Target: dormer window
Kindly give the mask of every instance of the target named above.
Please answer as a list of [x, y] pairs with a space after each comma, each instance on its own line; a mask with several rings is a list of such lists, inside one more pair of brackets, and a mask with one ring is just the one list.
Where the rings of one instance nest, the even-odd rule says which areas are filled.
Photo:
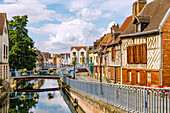
[[139, 23], [140, 24], [136, 24], [136, 32], [141, 32], [141, 24]]
[[136, 16], [134, 20], [133, 24], [136, 24], [136, 32], [141, 32], [148, 26], [150, 21], [150, 17], [142, 16]]

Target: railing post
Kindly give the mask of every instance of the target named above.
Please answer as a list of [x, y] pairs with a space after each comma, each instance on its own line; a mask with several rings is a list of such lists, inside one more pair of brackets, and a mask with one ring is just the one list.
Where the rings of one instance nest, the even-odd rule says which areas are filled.
[[144, 113], [146, 112], [146, 92], [144, 87]]
[[129, 113], [129, 97], [128, 92], [129, 94], [129, 89], [127, 85], [127, 112]]

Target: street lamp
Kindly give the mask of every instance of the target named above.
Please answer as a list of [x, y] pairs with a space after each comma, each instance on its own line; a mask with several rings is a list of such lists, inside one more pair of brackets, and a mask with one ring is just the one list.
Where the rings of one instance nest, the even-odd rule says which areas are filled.
[[101, 61], [102, 57], [102, 54], [106, 53], [104, 52], [100, 49], [97, 53], [99, 54], [100, 58], [100, 82], [102, 82], [102, 74], [101, 69], [101, 65], [102, 61], [101, 63], [102, 59]]
[[75, 57], [72, 63], [74, 67], [74, 79], [76, 79], [75, 70], [76, 60]]
[[102, 54], [108, 53], [110, 51], [105, 51], [104, 53], [101, 49], [97, 52], [94, 53], [98, 53], [100, 57], [100, 82], [102, 82], [102, 78], [101, 65], [102, 61], [101, 63], [102, 59], [101, 61], [102, 57]]

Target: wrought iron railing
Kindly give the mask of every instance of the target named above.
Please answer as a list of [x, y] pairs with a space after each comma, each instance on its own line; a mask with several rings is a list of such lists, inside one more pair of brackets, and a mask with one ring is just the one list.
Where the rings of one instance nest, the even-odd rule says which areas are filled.
[[156, 88], [139, 86], [127, 85], [123, 85], [107, 83], [94, 82], [82, 81], [78, 80], [70, 79], [63, 75], [61, 71], [59, 71], [59, 74], [63, 81], [67, 84], [72, 88], [88, 95], [105, 102], [121, 109], [125, 110], [129, 112], [135, 112], [154, 113], [170, 113], [170, 89], [160, 88]]

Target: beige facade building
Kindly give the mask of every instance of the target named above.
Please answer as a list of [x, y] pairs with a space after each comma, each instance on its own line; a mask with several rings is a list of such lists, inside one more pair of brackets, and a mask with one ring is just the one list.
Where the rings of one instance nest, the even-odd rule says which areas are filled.
[[8, 61], [9, 55], [8, 57], [9, 49], [9, 42], [8, 31], [7, 22], [7, 18], [6, 13], [0, 13], [0, 79], [2, 79], [6, 81], [9, 81], [9, 70], [10, 70]]

